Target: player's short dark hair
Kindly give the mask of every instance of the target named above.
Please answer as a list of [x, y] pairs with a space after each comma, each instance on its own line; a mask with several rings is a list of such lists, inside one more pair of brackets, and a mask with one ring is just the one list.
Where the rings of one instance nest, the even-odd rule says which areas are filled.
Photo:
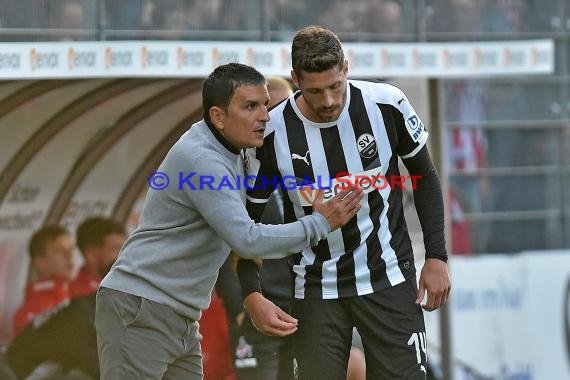
[[264, 85], [266, 81], [265, 77], [253, 67], [244, 64], [236, 63], [230, 63], [224, 65], [218, 66], [208, 77], [204, 82], [202, 90], [203, 112], [204, 119], [210, 123], [209, 111], [211, 107], [216, 106], [221, 108], [226, 112], [237, 87], [245, 85]]
[[308, 72], [323, 72], [334, 68], [343, 66], [345, 58], [341, 43], [336, 34], [330, 30], [326, 28], [318, 26], [308, 26], [296, 33], [293, 39], [291, 53], [292, 63], [292, 67], [296, 75], [300, 77], [303, 71]]
[[126, 235], [125, 227], [115, 220], [97, 216], [85, 219], [78, 227], [76, 234], [77, 245], [82, 253], [88, 248], [93, 246], [97, 247], [102, 245], [107, 236], [114, 234]]
[[28, 249], [31, 258], [34, 259], [38, 257], [43, 256], [45, 253], [47, 243], [48, 243], [58, 238], [63, 235], [70, 235], [69, 231], [63, 227], [56, 225], [47, 225], [34, 232], [29, 242]]

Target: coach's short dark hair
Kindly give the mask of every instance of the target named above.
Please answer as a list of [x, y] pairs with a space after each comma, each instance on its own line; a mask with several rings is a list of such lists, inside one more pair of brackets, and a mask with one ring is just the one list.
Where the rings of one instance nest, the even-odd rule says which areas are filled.
[[292, 67], [296, 75], [300, 77], [303, 71], [308, 72], [323, 72], [334, 68], [343, 66], [345, 58], [341, 43], [336, 34], [330, 30], [319, 26], [308, 26], [296, 33], [293, 40], [291, 49]]
[[236, 88], [245, 85], [264, 85], [266, 82], [265, 77], [253, 67], [244, 64], [236, 63], [230, 63], [224, 65], [218, 66], [208, 77], [204, 82], [202, 91], [203, 111], [204, 119], [210, 123], [209, 111], [211, 107], [216, 106], [221, 108], [226, 112]]
[[77, 245], [82, 253], [88, 248], [93, 246], [98, 247], [102, 245], [107, 236], [114, 234], [126, 235], [125, 228], [121, 224], [114, 220], [98, 216], [88, 218], [81, 223], [78, 228], [76, 234]]
[[34, 233], [31, 238], [28, 246], [28, 250], [31, 258], [34, 259], [45, 254], [47, 244], [63, 235], [70, 235], [68, 230], [58, 225], [48, 225], [41, 228]]

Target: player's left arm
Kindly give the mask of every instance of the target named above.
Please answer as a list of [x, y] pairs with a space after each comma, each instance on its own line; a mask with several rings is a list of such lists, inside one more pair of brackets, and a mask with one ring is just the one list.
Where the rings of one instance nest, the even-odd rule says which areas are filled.
[[426, 304], [421, 307], [428, 311], [435, 310], [447, 302], [451, 291], [451, 282], [447, 266], [447, 254], [444, 233], [444, 206], [441, 186], [437, 172], [429, 155], [428, 149], [425, 145], [417, 154], [412, 157], [403, 160], [410, 174], [417, 176], [416, 187], [413, 192], [415, 205], [422, 229], [426, 252], [424, 265], [419, 280], [419, 291], [416, 301], [418, 305], [423, 299], [426, 292], [428, 296]]
[[421, 224], [426, 252], [424, 266], [420, 275], [418, 296], [415, 303], [420, 304], [427, 292], [427, 303], [421, 307], [431, 312], [446, 303], [451, 291], [451, 283], [447, 265], [447, 255], [444, 232], [444, 207], [442, 190], [438, 174], [430, 157], [426, 144], [428, 136], [428, 131], [404, 94], [399, 91], [394, 91], [394, 105], [397, 111], [395, 116], [396, 124], [396, 153], [401, 157], [411, 176], [418, 176], [413, 190], [415, 207]]

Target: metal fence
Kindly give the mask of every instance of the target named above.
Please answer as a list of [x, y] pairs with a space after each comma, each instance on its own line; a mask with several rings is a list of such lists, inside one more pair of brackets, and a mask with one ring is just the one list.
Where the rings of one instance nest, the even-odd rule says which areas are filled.
[[448, 203], [452, 220], [452, 246], [455, 253], [516, 252], [525, 249], [570, 248], [570, 3], [566, 0], [311, 0], [0, 0], [0, 41], [113, 40], [145, 39], [160, 40], [230, 40], [289, 41], [294, 31], [307, 24], [320, 24], [330, 27], [346, 42], [367, 41], [386, 42], [501, 40], [510, 39], [553, 38], [556, 46], [556, 69], [553, 75], [536, 77], [460, 79], [439, 81], [442, 101], [443, 155], [445, 162], [442, 173], [450, 189]]

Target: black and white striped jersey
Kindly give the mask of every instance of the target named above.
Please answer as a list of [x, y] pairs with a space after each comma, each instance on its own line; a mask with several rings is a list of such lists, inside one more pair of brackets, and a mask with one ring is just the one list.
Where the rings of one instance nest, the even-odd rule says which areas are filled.
[[[330, 233], [327, 239], [295, 256], [293, 269], [295, 273], [295, 297], [331, 299], [371, 293], [400, 283], [415, 273], [411, 242], [404, 217], [401, 186], [392, 186], [390, 180], [399, 175], [398, 157], [406, 158], [414, 156], [426, 143], [428, 132], [405, 96], [399, 89], [390, 84], [348, 80], [346, 104], [336, 122], [313, 123], [302, 115], [295, 101], [300, 94], [296, 93], [270, 111], [271, 119], [267, 126], [263, 147], [247, 151], [246, 168], [250, 176], [247, 205], [252, 217], [257, 221], [276, 184], [283, 187], [284, 222], [291, 222], [312, 212], [311, 205], [315, 188], [326, 188], [325, 199], [330, 199], [338, 190], [339, 184], [357, 180], [366, 190], [362, 206], [356, 217], [343, 227]], [[403, 186], [412, 186], [409, 180]]]

